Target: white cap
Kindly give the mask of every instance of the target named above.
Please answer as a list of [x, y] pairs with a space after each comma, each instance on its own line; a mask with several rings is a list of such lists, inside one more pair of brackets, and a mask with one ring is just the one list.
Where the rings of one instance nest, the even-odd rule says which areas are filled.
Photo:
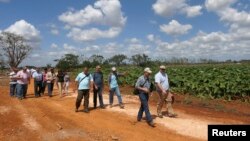
[[151, 69], [147, 67], [147, 68], [144, 69], [144, 72], [150, 73], [151, 75], [152, 71], [150, 70]]
[[166, 68], [163, 64], [162, 66], [161, 64], [160, 69], [166, 69]]
[[111, 71], [112, 69], [112, 71], [116, 71], [116, 67], [112, 67]]

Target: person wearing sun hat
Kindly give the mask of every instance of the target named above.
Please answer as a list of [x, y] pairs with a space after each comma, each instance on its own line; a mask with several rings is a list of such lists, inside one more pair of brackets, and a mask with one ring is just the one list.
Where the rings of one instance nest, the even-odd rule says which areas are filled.
[[159, 100], [157, 106], [157, 111], [158, 117], [163, 118], [162, 112], [162, 108], [165, 103], [168, 111], [168, 116], [171, 117], [176, 117], [177, 115], [174, 111], [172, 105], [173, 99], [173, 95], [169, 90], [169, 82], [167, 73], [165, 72], [166, 68], [164, 65], [161, 65], [160, 68], [160, 70], [155, 76], [156, 89], [159, 95]]
[[150, 68], [145, 68], [144, 70], [144, 74], [138, 78], [137, 82], [136, 83], [135, 88], [139, 90], [139, 94], [138, 94], [141, 104], [140, 108], [138, 112], [137, 121], [141, 121], [143, 114], [144, 111], [145, 113], [147, 122], [151, 127], [155, 127], [155, 125], [153, 121], [153, 119], [150, 113], [148, 104], [149, 96], [152, 93], [151, 86], [150, 74], [152, 74], [152, 70], [151, 72]]
[[121, 76], [125, 76], [125, 73], [117, 73], [117, 71], [116, 67], [112, 67], [111, 70], [111, 72], [108, 78], [108, 82], [110, 91], [109, 97], [110, 107], [111, 109], [113, 104], [113, 99], [114, 93], [117, 95], [119, 103], [120, 108], [123, 109], [124, 107], [122, 100], [121, 94], [119, 88], [118, 82], [118, 78]]

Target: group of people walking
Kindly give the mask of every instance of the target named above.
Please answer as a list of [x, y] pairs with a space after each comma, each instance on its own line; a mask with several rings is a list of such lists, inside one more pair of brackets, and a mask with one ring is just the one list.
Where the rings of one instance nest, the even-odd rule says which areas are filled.
[[[45, 68], [42, 73], [39, 68], [28, 70], [27, 67], [23, 67], [19, 72], [16, 68], [12, 68], [12, 72], [10, 74], [10, 96], [14, 97], [15, 95], [18, 99], [22, 99], [26, 97], [28, 85], [32, 76], [34, 79], [34, 91], [35, 97], [39, 97], [44, 94], [47, 85], [48, 92], [48, 96], [52, 98], [54, 83], [56, 83], [59, 91], [60, 97], [62, 97], [64, 93], [68, 96], [68, 91], [70, 79], [69, 75], [65, 72], [59, 70], [57, 74], [55, 73], [53, 68]], [[154, 127], [155, 125], [149, 109], [149, 103], [148, 105], [149, 97], [152, 95], [153, 89], [152, 85], [154, 85], [159, 96], [159, 100], [157, 106], [157, 114], [159, 118], [163, 118], [162, 109], [164, 104], [166, 104], [167, 112], [168, 110], [167, 116], [172, 117], [176, 117], [177, 115], [174, 111], [172, 105], [174, 101], [174, 97], [169, 90], [169, 83], [168, 76], [165, 71], [166, 67], [161, 64], [159, 72], [155, 74], [153, 83], [150, 76], [152, 72], [150, 68], [145, 68], [143, 75], [138, 78], [135, 85], [135, 89], [138, 90], [138, 94], [141, 104], [138, 112], [137, 119], [138, 122], [142, 120], [143, 113], [145, 112], [147, 122], [150, 126]], [[77, 96], [75, 104], [75, 112], [78, 112], [83, 98], [84, 98], [83, 107], [84, 107], [83, 111], [88, 114], [89, 110], [89, 99], [90, 91], [93, 91], [93, 98], [94, 108], [97, 108], [97, 97], [99, 100], [100, 108], [105, 109], [105, 105], [103, 101], [104, 79], [104, 75], [101, 70], [101, 68], [98, 64], [94, 73], [89, 73], [89, 70], [86, 66], [81, 73], [79, 73], [75, 79], [75, 90], [77, 90]], [[109, 107], [112, 108], [113, 106], [113, 98], [115, 93], [117, 97], [120, 109], [124, 109], [124, 106], [119, 88], [118, 81], [119, 77], [126, 76], [126, 73], [118, 73], [116, 67], [112, 67], [111, 72], [108, 77], [109, 95]]]
[[[79, 91], [78, 92], [78, 95], [76, 101], [76, 107], [75, 111], [78, 112], [78, 107], [79, 109], [82, 100], [84, 97], [84, 112], [88, 113], [89, 111], [89, 92], [93, 90], [94, 94], [93, 93], [93, 98], [94, 108], [98, 107], [97, 106], [97, 97], [99, 98], [100, 108], [105, 108], [102, 95], [104, 87], [104, 78], [100, 65], [96, 66], [96, 71], [92, 74], [89, 73], [89, 68], [85, 67], [82, 72], [78, 74], [75, 80], [76, 81], [75, 90]], [[112, 71], [109, 75], [108, 80], [109, 90], [110, 94], [109, 95], [109, 100], [110, 106], [112, 109], [113, 103], [113, 98], [114, 94], [116, 94], [118, 98], [120, 108], [124, 109], [124, 106], [120, 92], [118, 84], [118, 77], [124, 76], [126, 74], [122, 73], [117, 73], [115, 66], [114, 68], [113, 66]]]
[[[138, 94], [141, 104], [140, 108], [138, 112], [137, 121], [141, 121], [144, 111], [145, 113], [147, 122], [150, 126], [154, 127], [155, 125], [152, 117], [150, 113], [148, 102], [149, 98], [153, 91], [151, 86], [156, 85], [156, 90], [159, 95], [159, 100], [157, 106], [157, 113], [159, 118], [163, 118], [162, 109], [165, 103], [168, 111], [167, 115], [170, 117], [175, 117], [178, 115], [174, 111], [172, 105], [174, 98], [172, 94], [169, 90], [169, 82], [168, 77], [165, 71], [166, 67], [162, 65], [159, 72], [155, 76], [155, 84], [151, 82], [150, 76], [152, 72], [149, 67], [144, 69], [144, 74], [138, 78], [136, 83], [135, 88], [139, 90], [139, 94]], [[100, 66], [96, 66], [96, 71], [92, 74], [89, 73], [89, 68], [85, 67], [82, 72], [78, 74], [75, 80], [76, 81], [75, 90], [78, 90], [78, 93], [76, 101], [76, 107], [75, 112], [78, 112], [81, 104], [82, 99], [84, 98], [84, 112], [89, 113], [89, 93], [93, 90], [94, 94], [94, 98], [93, 100], [95, 109], [97, 105], [97, 97], [98, 95], [100, 106], [101, 108], [105, 108], [103, 101], [102, 93], [104, 88], [103, 74]], [[109, 105], [111, 109], [113, 106], [113, 97], [115, 93], [117, 96], [120, 108], [124, 109], [124, 105], [122, 101], [122, 97], [119, 88], [118, 82], [118, 78], [127, 74], [125, 73], [117, 73], [117, 69], [115, 67], [111, 67], [111, 72], [108, 77], [109, 95]]]
[[27, 67], [23, 67], [20, 71], [16, 68], [12, 68], [12, 72], [9, 74], [10, 78], [10, 96], [12, 97], [16, 97], [21, 100], [25, 98], [27, 93], [28, 86], [30, 83], [32, 77], [34, 80], [34, 96], [37, 97], [41, 97], [45, 92], [46, 86], [47, 88], [49, 97], [52, 97], [53, 95], [54, 84], [56, 83], [60, 92], [60, 96], [62, 97], [63, 93], [63, 88], [65, 94], [68, 95], [68, 91], [70, 78], [68, 74], [61, 71], [58, 71], [57, 75], [56, 73], [55, 73], [53, 68], [44, 68], [43, 73], [40, 68], [36, 68], [28, 69]]

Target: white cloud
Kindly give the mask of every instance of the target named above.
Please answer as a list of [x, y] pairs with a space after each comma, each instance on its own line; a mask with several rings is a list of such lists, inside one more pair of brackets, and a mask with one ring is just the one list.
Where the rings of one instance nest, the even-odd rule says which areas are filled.
[[59, 30], [57, 29], [51, 29], [51, 33], [54, 35], [58, 35], [59, 34]]
[[[66, 23], [66, 28], [70, 30], [68, 37], [70, 37], [77, 41], [90, 41], [95, 40], [101, 38], [113, 38], [119, 35], [123, 28], [126, 22], [127, 18], [123, 16], [123, 12], [121, 10], [121, 5], [119, 0], [100, 0], [95, 2], [93, 6], [92, 5], [88, 5], [84, 8], [78, 11], [74, 10], [70, 10], [62, 14], [58, 17], [60, 21]], [[100, 26], [109, 27], [109, 29], [103, 30], [99, 29]], [[91, 26], [90, 28], [86, 29], [87, 25]]]
[[175, 36], [186, 34], [187, 34], [190, 29], [192, 29], [192, 26], [189, 24], [183, 25], [178, 22], [179, 21], [173, 20], [168, 23], [170, 24], [165, 25], [167, 24], [160, 25], [160, 31], [165, 32], [165, 33], [170, 35]]
[[210, 11], [215, 12], [220, 18], [220, 20], [228, 23], [232, 26], [235, 27], [235, 26], [242, 27], [240, 26], [247, 27], [245, 26], [250, 27], [250, 13], [245, 11], [238, 11], [238, 10], [231, 7], [232, 5], [236, 3], [236, 0], [230, 0], [226, 1], [220, 0], [217, 1], [213, 0], [206, 0], [206, 4], [205, 2], [206, 8]]
[[129, 44], [128, 49], [126, 53], [126, 54], [130, 55], [137, 54], [148, 54], [152, 51], [149, 50], [150, 46], [148, 45], [146, 45], [138, 43], [131, 43], [133, 44]]
[[197, 6], [189, 6], [184, 8], [183, 11], [185, 14], [186, 12], [187, 17], [195, 17], [202, 14], [201, 10], [202, 8], [203, 7], [199, 5]]
[[126, 17], [124, 17], [122, 12], [121, 9], [121, 5], [119, 1], [120, 0], [100, 0], [96, 2], [95, 1], [94, 6], [89, 5], [85, 7], [85, 8], [78, 11], [70, 11], [66, 12], [59, 16], [59, 20], [60, 20], [72, 26], [78, 26], [80, 27], [85, 26], [89, 24], [100, 24], [112, 26], [118, 27], [116, 26], [123, 26], [126, 22]]
[[224, 9], [229, 7], [229, 6], [237, 1], [238, 0], [206, 0], [205, 4], [206, 8], [210, 11], [215, 11], [224, 10]]
[[69, 32], [67, 36], [75, 40], [76, 41], [91, 41], [101, 38], [111, 38], [116, 37], [120, 33], [122, 29], [118, 27], [113, 27], [106, 30], [101, 30], [97, 28], [86, 29], [86, 30], [78, 28], [72, 28], [70, 32]]
[[63, 47], [65, 50], [76, 50], [76, 48], [74, 46], [70, 45], [69, 46], [66, 42], [65, 44], [64, 42]]
[[152, 42], [153, 40], [154, 42], [154, 35], [153, 34], [149, 34], [148, 36], [147, 34], [147, 39]]
[[219, 60], [234, 59], [238, 60], [239, 59], [245, 59], [249, 58], [250, 54], [250, 49], [248, 44], [250, 43], [250, 36], [246, 39], [240, 39], [239, 41], [239, 37], [236, 37], [237, 33], [229, 33], [217, 32], [207, 33], [200, 31], [197, 35], [190, 39], [189, 40], [179, 41], [171, 42], [173, 43], [163, 41], [159, 38], [154, 37], [152, 42], [156, 45], [156, 49], [150, 52], [158, 52], [154, 54], [155, 57], [159, 56], [163, 56], [169, 58], [175, 57], [179, 58], [181, 57], [192, 58], [196, 58], [196, 59], [200, 58], [215, 59]]
[[52, 43], [50, 47], [53, 49], [59, 48], [58, 47], [58, 45], [54, 43]]
[[126, 39], [125, 42], [134, 44], [142, 42], [139, 40], [140, 39], [133, 37], [135, 38]]
[[59, 35], [59, 31], [57, 26], [54, 24], [49, 24], [47, 25], [50, 29], [51, 34], [55, 35]]
[[173, 15], [178, 13], [179, 14], [184, 14], [188, 17], [193, 17], [198, 16], [202, 14], [201, 9], [202, 11], [202, 6], [199, 5], [191, 6], [186, 3], [186, 0], [157, 0], [156, 3], [153, 4], [152, 7], [155, 13], [164, 17], [168, 17], [173, 16]]
[[32, 46], [38, 46], [40, 42], [40, 31], [36, 29], [33, 25], [29, 23], [24, 20], [21, 20], [17, 21], [6, 29], [4, 31], [12, 33], [23, 36]]

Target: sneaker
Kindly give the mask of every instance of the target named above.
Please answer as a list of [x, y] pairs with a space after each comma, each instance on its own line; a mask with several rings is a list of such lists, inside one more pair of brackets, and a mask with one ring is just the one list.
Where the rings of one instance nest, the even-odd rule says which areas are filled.
[[88, 113], [90, 112], [88, 111], [90, 110], [86, 109], [84, 110], [83, 111], [83, 112]]
[[105, 109], [105, 106], [100, 106], [101, 109]]
[[138, 119], [137, 117], [137, 121], [140, 122], [141, 120], [142, 119]]
[[76, 107], [75, 112], [78, 112], [78, 109]]
[[179, 116], [175, 113], [171, 114], [168, 114], [168, 116], [173, 118]]
[[155, 127], [155, 123], [152, 121], [147, 123], [149, 124], [148, 125], [152, 127]]
[[113, 106], [111, 103], [109, 107], [112, 108]]
[[119, 105], [121, 109], [124, 109], [124, 105], [122, 104]]
[[158, 114], [158, 115], [159, 118], [163, 118], [163, 115], [162, 114]]

